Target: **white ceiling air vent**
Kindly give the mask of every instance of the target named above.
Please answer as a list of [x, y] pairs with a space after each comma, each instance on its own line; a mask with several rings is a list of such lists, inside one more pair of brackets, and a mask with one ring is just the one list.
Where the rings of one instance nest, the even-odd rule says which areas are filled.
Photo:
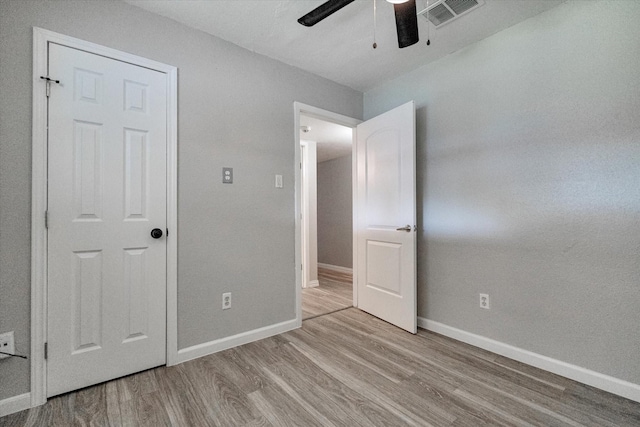
[[471, 11], [484, 4], [484, 0], [436, 0], [425, 9], [418, 14], [421, 15], [438, 27], [455, 19]]

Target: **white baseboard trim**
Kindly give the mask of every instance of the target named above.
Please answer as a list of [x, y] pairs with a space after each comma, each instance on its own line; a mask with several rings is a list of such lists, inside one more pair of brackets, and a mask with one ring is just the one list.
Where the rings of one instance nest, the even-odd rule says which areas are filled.
[[309, 281], [306, 287], [307, 288], [311, 288], [320, 286], [319, 285], [319, 280], [313, 280]]
[[31, 398], [30, 393], [25, 393], [20, 395], [14, 396], [0, 401], [0, 417], [8, 415], [25, 410], [31, 408]]
[[245, 332], [232, 336], [185, 348], [178, 351], [177, 359], [175, 364], [181, 363], [221, 351], [238, 346], [269, 337], [295, 329], [300, 326], [296, 319], [292, 319], [284, 322]]
[[345, 267], [328, 264], [323, 263], [319, 263], [316, 265], [320, 268], [322, 268], [335, 271], [337, 272], [346, 273], [352, 274], [354, 269]]
[[640, 385], [603, 374], [542, 355], [456, 328], [428, 319], [418, 317], [418, 326], [428, 330], [518, 361], [553, 373], [600, 389], [618, 395], [640, 403]]

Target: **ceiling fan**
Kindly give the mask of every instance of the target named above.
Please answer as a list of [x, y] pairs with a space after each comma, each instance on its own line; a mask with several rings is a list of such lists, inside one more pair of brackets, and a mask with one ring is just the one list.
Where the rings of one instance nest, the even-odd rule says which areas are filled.
[[[416, 5], [415, 0], [386, 0], [393, 4], [395, 13], [396, 26], [399, 48], [411, 46], [419, 41], [417, 20]], [[299, 24], [310, 27], [331, 15], [354, 1], [355, 0], [328, 0], [312, 11], [298, 19]], [[374, 43], [374, 49], [377, 44]]]

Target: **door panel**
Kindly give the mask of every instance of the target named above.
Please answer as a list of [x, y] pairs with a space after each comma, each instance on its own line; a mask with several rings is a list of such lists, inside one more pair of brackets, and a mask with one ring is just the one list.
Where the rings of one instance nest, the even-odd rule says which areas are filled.
[[[357, 272], [358, 308], [413, 333], [417, 332], [415, 198], [415, 105], [411, 102], [361, 124], [357, 127], [357, 246]], [[397, 229], [408, 226], [408, 231]]]
[[72, 354], [101, 348], [102, 342], [102, 315], [102, 300], [100, 296], [103, 292], [103, 264], [102, 251], [83, 251], [76, 253], [73, 275], [73, 286], [71, 300], [72, 319], [75, 339]]
[[367, 137], [364, 142], [366, 155], [365, 171], [366, 205], [367, 224], [374, 225], [382, 225], [388, 223], [402, 223], [401, 202], [401, 176], [400, 171], [402, 158], [400, 134], [396, 129], [382, 129]]
[[166, 238], [153, 239], [149, 232], [154, 228], [166, 229], [166, 74], [56, 44], [49, 44], [49, 73], [62, 83], [52, 86], [49, 100], [48, 231], [48, 326], [47, 395], [51, 396], [164, 364], [166, 349]]
[[147, 253], [146, 248], [131, 248], [129, 249], [124, 249], [124, 287], [126, 291], [125, 299], [126, 305], [125, 309], [128, 316], [125, 323], [125, 330], [123, 334], [124, 342], [130, 340], [147, 338], [148, 329], [149, 315], [146, 305], [148, 298], [148, 290], [149, 284], [145, 279], [145, 273], [147, 269]]
[[399, 268], [402, 252], [402, 245], [395, 243], [371, 240], [367, 240], [367, 265], [368, 281], [367, 286], [382, 292], [386, 292], [397, 296], [401, 296], [401, 273]]
[[146, 220], [146, 203], [148, 199], [147, 188], [147, 152], [148, 136], [146, 131], [135, 130], [131, 129], [125, 129], [125, 151], [124, 156], [125, 174], [124, 193], [125, 221], [138, 220]]

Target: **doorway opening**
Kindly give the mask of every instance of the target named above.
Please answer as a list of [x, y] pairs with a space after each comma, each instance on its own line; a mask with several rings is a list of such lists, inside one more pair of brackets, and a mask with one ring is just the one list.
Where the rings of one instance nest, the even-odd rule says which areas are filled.
[[352, 269], [353, 265], [352, 168], [353, 133], [352, 128], [307, 115], [302, 113], [300, 119], [302, 203], [303, 207], [301, 220], [302, 226], [303, 279], [302, 288], [302, 316], [303, 320], [323, 315], [353, 306], [353, 290]]
[[296, 257], [300, 268], [297, 282], [296, 297], [299, 322], [357, 305], [357, 294], [353, 285], [353, 263], [355, 256], [353, 217], [354, 150], [355, 128], [361, 121], [295, 102], [296, 146], [296, 155], [300, 168], [296, 193], [297, 197]]
[[[295, 144], [296, 162], [300, 161], [300, 135], [301, 117], [306, 115], [350, 127], [357, 140], [352, 149], [352, 195], [353, 223], [352, 228], [353, 268], [353, 306], [412, 333], [417, 332], [416, 238], [417, 234], [415, 192], [415, 103], [411, 101], [363, 122], [298, 103], [294, 103]], [[302, 326], [302, 276], [303, 269], [301, 236], [302, 208], [301, 173], [296, 173], [297, 202], [296, 207], [296, 297], [298, 326]], [[310, 228], [305, 224], [304, 232]]]

